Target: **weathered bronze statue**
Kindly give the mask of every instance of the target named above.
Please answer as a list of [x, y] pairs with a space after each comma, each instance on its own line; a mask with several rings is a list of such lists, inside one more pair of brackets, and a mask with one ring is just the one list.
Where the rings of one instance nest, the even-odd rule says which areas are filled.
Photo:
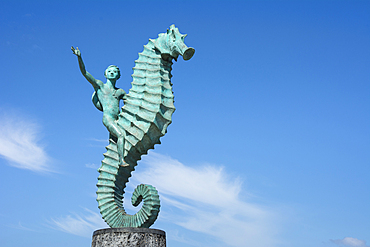
[[[72, 47], [72, 51], [78, 58], [80, 69], [83, 75], [92, 85], [95, 91], [92, 98], [94, 105], [103, 112], [103, 123], [110, 133], [109, 142], [105, 156], [99, 169], [97, 198], [101, 214], [110, 227], [150, 227], [157, 218], [160, 206], [158, 192], [153, 186], [141, 184], [134, 191], [131, 199], [134, 206], [138, 206], [143, 199], [142, 208], [134, 215], [127, 215], [122, 204], [124, 189], [132, 172], [143, 154], [147, 154], [149, 149], [153, 149], [155, 144], [160, 144], [159, 140], [166, 132], [168, 126], [171, 122], [173, 112], [175, 111], [171, 80], [172, 59], [176, 61], [180, 54], [185, 60], [189, 60], [193, 55], [195, 50], [186, 46], [183, 41], [186, 35], [182, 35], [173, 24], [167, 32], [159, 34], [157, 39], [149, 39], [149, 43], [144, 46], [144, 50], [135, 62], [132, 85], [129, 94], [115, 86], [116, 82], [120, 76], [120, 72], [117, 66], [111, 65], [105, 70], [106, 83], [96, 79], [86, 71], [79, 49]], [[123, 99], [124, 105], [120, 112], [119, 101]]]

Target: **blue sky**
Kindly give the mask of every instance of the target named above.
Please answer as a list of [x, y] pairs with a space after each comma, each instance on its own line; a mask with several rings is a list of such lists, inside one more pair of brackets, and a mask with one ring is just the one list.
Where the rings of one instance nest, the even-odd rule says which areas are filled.
[[370, 167], [370, 1], [87, 1], [0, 1], [0, 79], [0, 159], [1, 175], [0, 238], [3, 247], [37, 246], [90, 246], [93, 230], [108, 227], [101, 219], [96, 200], [97, 171], [107, 144], [108, 132], [101, 122], [102, 115], [91, 103], [92, 86], [80, 74], [76, 58], [70, 50], [71, 46], [79, 46], [88, 71], [97, 79], [104, 80], [104, 69], [111, 64], [119, 65], [122, 75], [116, 86], [129, 91], [133, 64], [149, 38], [155, 38], [172, 24], [188, 35], [184, 42], [197, 51], [190, 61], [179, 60], [173, 64], [172, 79], [176, 110], [166, 136], [139, 164], [127, 186], [125, 206], [131, 214], [137, 212], [130, 204], [130, 194], [139, 183], [151, 184], [158, 189], [162, 204], [159, 218], [152, 227], [167, 231], [167, 246], [215, 246], [338, 247], [370, 247]]

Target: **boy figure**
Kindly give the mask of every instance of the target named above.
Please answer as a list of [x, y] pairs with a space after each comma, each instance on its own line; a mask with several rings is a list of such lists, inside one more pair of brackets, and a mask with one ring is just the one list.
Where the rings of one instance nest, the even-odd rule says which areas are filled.
[[120, 100], [124, 100], [126, 98], [126, 94], [124, 90], [115, 87], [116, 82], [120, 77], [120, 72], [118, 67], [114, 65], [110, 65], [105, 71], [105, 76], [107, 79], [106, 83], [103, 82], [94, 78], [91, 74], [86, 71], [85, 66], [82, 59], [80, 50], [76, 46], [76, 50], [72, 45], [71, 49], [78, 58], [79, 65], [82, 75], [91, 83], [94, 88], [95, 92], [93, 94], [92, 100], [94, 104], [99, 110], [103, 111], [103, 123], [110, 133], [116, 137], [117, 137], [117, 146], [119, 157], [119, 161], [121, 166], [129, 166], [125, 163], [123, 158], [124, 154], [125, 130], [117, 125], [116, 121], [120, 112], [119, 104]]

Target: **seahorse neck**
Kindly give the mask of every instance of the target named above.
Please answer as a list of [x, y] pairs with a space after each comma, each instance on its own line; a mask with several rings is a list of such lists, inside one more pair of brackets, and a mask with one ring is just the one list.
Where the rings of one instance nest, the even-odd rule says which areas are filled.
[[172, 57], [167, 60], [163, 59], [159, 50], [155, 48], [155, 44], [153, 43], [157, 40], [149, 40], [149, 42], [144, 46], [144, 50], [139, 54], [139, 58], [135, 61], [135, 65], [134, 70], [139, 69], [143, 70], [144, 69], [149, 72], [154, 72], [149, 75], [149, 73], [145, 73], [145, 77], [149, 77], [160, 76], [165, 80], [170, 80], [172, 76], [171, 74], [172, 66]]

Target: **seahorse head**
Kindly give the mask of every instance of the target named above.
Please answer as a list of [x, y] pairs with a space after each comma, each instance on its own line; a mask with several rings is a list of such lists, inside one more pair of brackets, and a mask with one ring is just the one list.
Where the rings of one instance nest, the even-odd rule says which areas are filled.
[[183, 56], [183, 60], [187, 60], [191, 59], [195, 52], [194, 48], [187, 47], [184, 42], [184, 38], [188, 35], [184, 35], [179, 32], [178, 28], [175, 27], [175, 25], [171, 25], [167, 32], [159, 34], [157, 39], [151, 40], [154, 44], [156, 49], [160, 51], [163, 59], [167, 60], [168, 58], [172, 58], [177, 61], [179, 55]]

